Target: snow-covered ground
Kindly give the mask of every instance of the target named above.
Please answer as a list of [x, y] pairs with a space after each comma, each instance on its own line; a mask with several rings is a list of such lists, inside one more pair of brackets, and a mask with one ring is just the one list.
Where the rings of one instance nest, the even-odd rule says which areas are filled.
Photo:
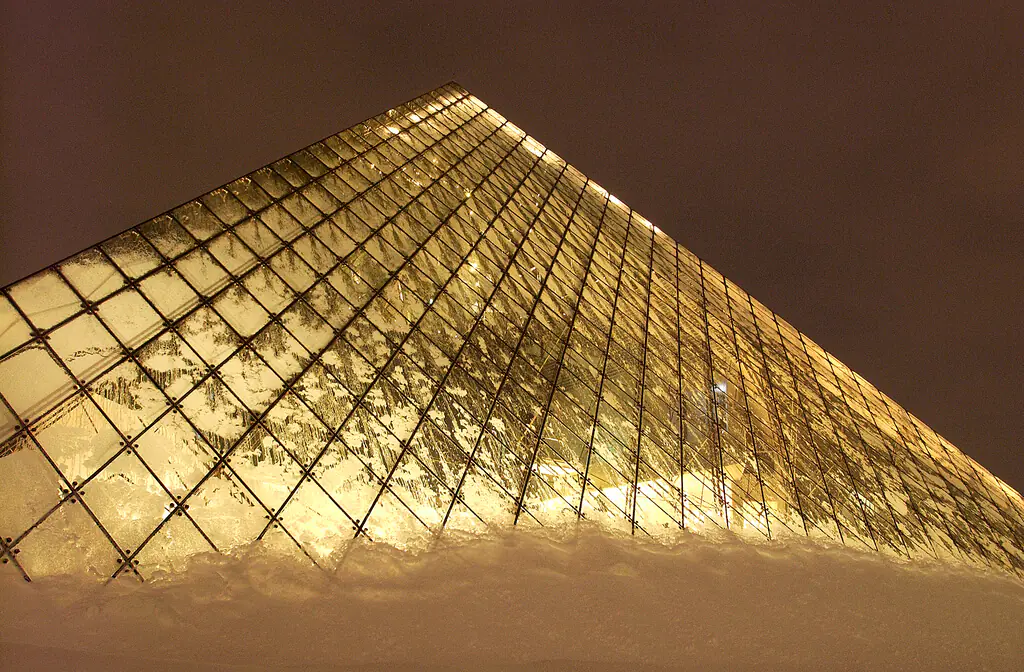
[[668, 546], [577, 529], [557, 536], [524, 531], [441, 544], [420, 552], [401, 551], [381, 544], [356, 543], [338, 570], [328, 573], [253, 547], [244, 556], [199, 556], [185, 573], [158, 577], [143, 584], [123, 578], [105, 586], [90, 579], [63, 577], [24, 583], [7, 565], [0, 568], [0, 668], [22, 670], [277, 670], [390, 669], [799, 670], [1024, 670], [1024, 582], [988, 572], [940, 565], [905, 565], [886, 558], [797, 540], [755, 545], [729, 537], [713, 538], [687, 535]]

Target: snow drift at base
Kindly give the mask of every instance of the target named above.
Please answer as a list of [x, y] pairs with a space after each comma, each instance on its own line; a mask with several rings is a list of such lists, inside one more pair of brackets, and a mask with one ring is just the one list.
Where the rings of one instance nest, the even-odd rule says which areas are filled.
[[84, 577], [60, 577], [25, 583], [9, 565], [0, 569], [0, 668], [101, 670], [412, 669], [682, 669], [687, 670], [784, 669], [1024, 669], [1024, 583], [992, 572], [937, 564], [903, 564], [884, 557], [798, 540], [757, 544], [731, 537], [683, 536], [668, 546], [588, 529], [577, 529], [556, 534], [520, 531], [494, 536], [442, 541], [427, 550], [409, 551], [373, 543], [354, 543], [337, 569], [328, 572], [256, 545], [237, 556], [208, 555], [195, 558], [185, 572], [157, 576], [144, 583], [122, 578], [104, 586]]

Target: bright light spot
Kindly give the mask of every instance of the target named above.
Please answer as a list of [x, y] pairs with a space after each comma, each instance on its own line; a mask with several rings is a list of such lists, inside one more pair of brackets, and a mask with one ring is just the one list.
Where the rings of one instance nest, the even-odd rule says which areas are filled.
[[419, 115], [415, 113], [411, 113], [408, 117], [409, 119], [415, 123], [419, 123], [422, 119]]
[[525, 132], [520, 129], [514, 124], [510, 122], [506, 122], [503, 127], [505, 131], [517, 137], [522, 137], [526, 135]]
[[610, 200], [614, 203], [618, 205], [624, 205], [622, 201], [614, 195], [610, 195]]
[[400, 129], [396, 127], [390, 126], [386, 129], [390, 132], [395, 135], [397, 135], [400, 133]]
[[[560, 465], [554, 464], [547, 464], [543, 463], [538, 466], [538, 472], [547, 475], [570, 476], [573, 472]], [[552, 501], [552, 505], [556, 502]]]
[[526, 148], [537, 157], [541, 157], [547, 149], [531, 137], [527, 137], [523, 143]]

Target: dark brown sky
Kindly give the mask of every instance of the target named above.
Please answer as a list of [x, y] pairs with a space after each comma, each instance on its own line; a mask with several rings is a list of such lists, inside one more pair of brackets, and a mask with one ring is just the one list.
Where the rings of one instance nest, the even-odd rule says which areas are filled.
[[853, 4], [844, 10], [797, 7], [751, 14], [747, 2], [681, 9], [676, 2], [603, 5], [556, 0], [514, 7], [496, 3], [289, 3], [274, 7], [173, 2], [170, 9], [100, 8], [98, 3], [5, 2], [0, 38], [3, 51], [0, 223], [0, 286], [336, 131], [454, 78], [727, 275], [1015, 487], [1024, 491], [1021, 428], [1024, 394], [1022, 295], [1024, 291], [1024, 11], [974, 4], [925, 12]]

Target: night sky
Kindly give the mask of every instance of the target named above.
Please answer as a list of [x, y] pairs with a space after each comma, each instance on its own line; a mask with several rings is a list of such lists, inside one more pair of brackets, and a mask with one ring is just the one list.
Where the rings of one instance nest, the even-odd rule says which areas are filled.
[[516, 7], [492, 3], [318, 3], [272, 6], [174, 2], [167, 8], [108, 8], [3, 2], [0, 176], [0, 286], [21, 277], [310, 143], [454, 79], [714, 266], [1014, 487], [1024, 491], [1020, 420], [1024, 406], [1022, 307], [1024, 281], [1024, 11], [964, 3], [963, 8], [914, 11], [854, 3], [844, 10], [796, 7], [755, 15], [744, 4], [682, 9], [674, 2], [645, 5], [545, 2]]

